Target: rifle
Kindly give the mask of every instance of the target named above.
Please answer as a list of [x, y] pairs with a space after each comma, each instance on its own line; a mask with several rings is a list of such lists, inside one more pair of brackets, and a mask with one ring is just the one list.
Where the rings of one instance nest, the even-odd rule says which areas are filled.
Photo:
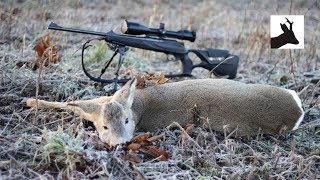
[[[206, 50], [188, 49], [181, 43], [174, 39], [186, 40], [194, 42], [196, 38], [196, 32], [187, 30], [173, 31], [166, 30], [163, 23], [160, 23], [160, 28], [151, 28], [132, 22], [125, 20], [122, 25], [121, 29], [123, 34], [117, 34], [112, 31], [106, 32], [101, 32], [85, 30], [82, 29], [68, 28], [63, 27], [53, 22], [49, 23], [48, 29], [71, 32], [102, 36], [101, 40], [104, 40], [112, 45], [107, 44], [115, 52], [102, 70], [99, 77], [94, 77], [90, 74], [89, 74], [84, 65], [84, 50], [89, 47], [88, 41], [82, 46], [82, 67], [85, 74], [93, 81], [104, 83], [116, 83], [125, 83], [130, 79], [119, 79], [119, 71], [123, 61], [123, 57], [130, 47], [138, 48], [157, 52], [161, 52], [169, 55], [173, 55], [176, 59], [181, 61], [182, 65], [182, 74], [170, 74], [165, 76], [169, 78], [178, 77], [190, 77], [193, 69], [197, 67], [202, 67], [218, 75], [223, 76], [228, 75], [228, 79], [232, 79], [236, 76], [239, 58], [235, 55], [231, 55], [227, 50], [215, 49], [210, 48]], [[102, 79], [101, 77], [109, 66], [116, 54], [120, 54], [117, 68], [114, 79]], [[192, 60], [188, 56], [189, 53], [195, 53], [201, 60], [201, 62], [197, 64], [193, 64]], [[214, 60], [219, 58], [224, 60]]]

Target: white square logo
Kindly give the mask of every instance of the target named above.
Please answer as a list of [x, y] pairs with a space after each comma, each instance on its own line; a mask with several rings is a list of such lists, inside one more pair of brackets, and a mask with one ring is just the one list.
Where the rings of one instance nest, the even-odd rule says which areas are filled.
[[304, 16], [302, 15], [271, 15], [270, 18], [270, 28], [271, 48], [274, 49], [303, 49], [304, 47]]

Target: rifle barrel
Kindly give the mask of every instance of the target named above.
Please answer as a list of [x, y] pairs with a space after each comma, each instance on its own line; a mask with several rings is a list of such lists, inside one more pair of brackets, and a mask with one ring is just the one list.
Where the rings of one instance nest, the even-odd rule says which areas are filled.
[[95, 35], [101, 36], [105, 36], [108, 34], [104, 32], [99, 32], [87, 30], [78, 29], [74, 28], [65, 28], [53, 22], [51, 22], [48, 27], [48, 29], [63, 31], [78, 33], [86, 34]]
[[48, 29], [64, 31], [79, 33], [94, 35], [103, 36], [105, 41], [109, 42], [110, 43], [122, 46], [127, 46], [137, 48], [154, 51], [158, 52], [162, 52], [168, 54], [186, 54], [189, 52], [188, 51], [181, 43], [174, 40], [162, 39], [156, 38], [142, 37], [138, 37], [130, 35], [120, 35], [110, 31], [106, 33], [102, 32], [90, 31], [80, 29], [72, 28], [68, 28], [62, 27], [53, 22], [51, 22], [48, 27]]

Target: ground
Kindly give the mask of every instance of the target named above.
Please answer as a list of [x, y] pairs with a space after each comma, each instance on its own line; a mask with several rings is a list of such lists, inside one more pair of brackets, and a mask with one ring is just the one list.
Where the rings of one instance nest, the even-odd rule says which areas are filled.
[[[171, 1], [136, 1], [113, 0], [97, 1], [71, 0], [61, 1], [19, 0], [5, 1], [1, 0], [0, 5], [0, 127], [0, 179], [25, 179], [42, 178], [49, 179], [68, 178], [85, 179], [93, 178], [132, 179], [139, 178], [154, 179], [158, 178], [199, 179], [320, 179], [320, 166], [319, 109], [318, 105], [319, 85], [319, 60], [320, 4], [319, 0], [279, 1], [274, 0], [268, 1], [197, 1], [193, 0]], [[26, 98], [36, 97], [47, 100], [64, 102], [76, 99], [89, 99], [105, 95], [110, 87], [97, 84], [89, 80], [82, 71], [80, 60], [82, 43], [94, 37], [88, 35], [74, 34], [47, 30], [47, 25], [52, 21], [67, 27], [75, 27], [105, 32], [111, 30], [120, 33], [120, 26], [123, 19], [134, 21], [156, 28], [160, 22], [164, 22], [167, 29], [175, 30], [188, 28], [197, 30], [197, 39], [194, 43], [184, 42], [187, 48], [213, 48], [228, 49], [231, 53], [239, 56], [240, 62], [236, 80], [248, 83], [262, 83], [292, 89], [300, 93], [306, 115], [301, 127], [297, 131], [282, 133], [274, 136], [264, 135], [248, 138], [232, 138], [227, 133], [221, 134], [201, 127], [195, 127], [187, 135], [182, 128], [160, 129], [150, 134], [157, 135], [163, 133], [164, 137], [153, 144], [169, 153], [169, 160], [163, 161], [138, 153], [140, 163], [128, 161], [124, 157], [127, 152], [120, 147], [109, 151], [99, 140], [92, 126], [71, 112], [64, 110], [38, 110], [25, 107], [21, 101]], [[270, 50], [269, 17], [275, 14], [288, 14], [305, 15], [305, 48], [300, 50]], [[125, 65], [120, 74], [124, 77], [131, 69], [134, 73], [151, 71], [155, 72], [164, 71], [169, 73], [179, 71], [179, 62], [167, 59], [166, 55], [132, 48], [126, 56]], [[50, 36], [51, 46], [56, 46], [60, 61], [44, 67], [34, 64], [40, 61], [34, 48], [46, 34]], [[91, 59], [86, 64], [93, 74], [99, 72], [104, 60], [113, 54], [106, 50], [108, 45], [99, 42], [88, 55]], [[196, 78], [203, 78], [207, 76], [207, 71], [197, 70], [193, 72]], [[110, 76], [115, 68], [114, 64], [106, 74]]]

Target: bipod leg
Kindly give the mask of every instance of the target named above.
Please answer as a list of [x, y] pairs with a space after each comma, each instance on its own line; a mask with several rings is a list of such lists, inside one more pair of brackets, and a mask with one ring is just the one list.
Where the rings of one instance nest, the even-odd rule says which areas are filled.
[[123, 57], [128, 49], [127, 47], [119, 47], [118, 49], [118, 53], [120, 54], [117, 66], [117, 69], [115, 75], [114, 82], [114, 86], [113, 91], [117, 91], [118, 90], [117, 87], [119, 79], [118, 76], [119, 78], [119, 71], [122, 65], [124, 59]]

